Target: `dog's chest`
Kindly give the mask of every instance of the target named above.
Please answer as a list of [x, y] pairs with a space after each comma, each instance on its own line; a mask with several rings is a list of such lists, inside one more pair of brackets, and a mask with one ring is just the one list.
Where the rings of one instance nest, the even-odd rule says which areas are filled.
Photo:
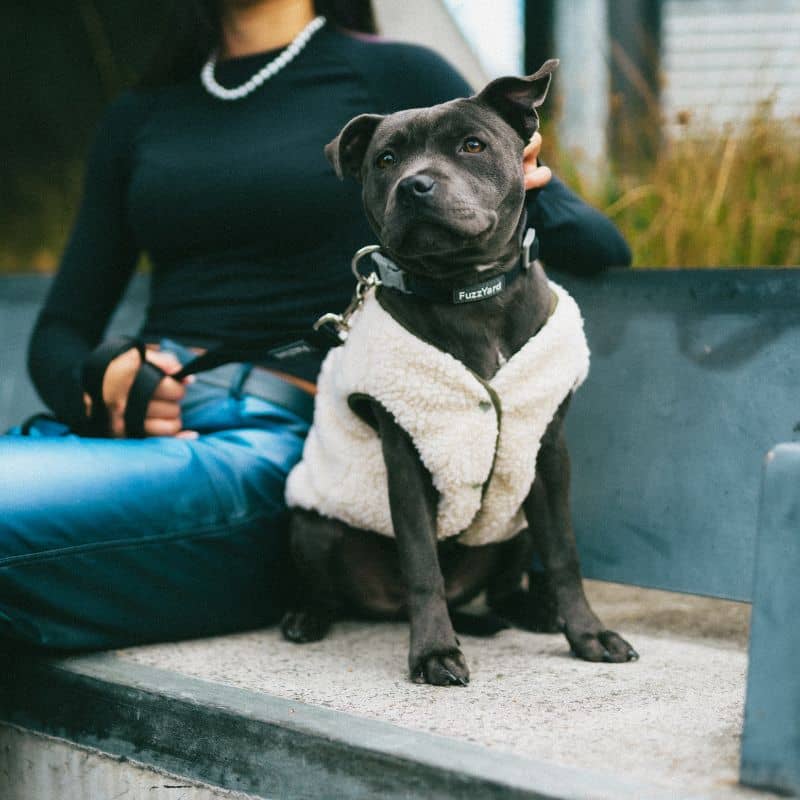
[[514, 353], [511, 344], [504, 340], [489, 326], [475, 326], [464, 332], [459, 336], [449, 336], [433, 343], [439, 344], [440, 348], [448, 352], [483, 380], [488, 381], [492, 380], [496, 374], [509, 360]]
[[500, 325], [493, 324], [484, 319], [461, 330], [459, 335], [442, 337], [439, 342], [441, 348], [455, 357], [482, 379], [488, 381], [492, 380], [500, 369], [504, 367], [515, 353], [521, 349], [534, 332], [522, 322], [514, 331], [517, 335], [511, 338]]
[[[448, 306], [421, 302], [417, 298], [388, 293], [380, 293], [380, 301], [387, 311], [411, 333], [454, 357], [482, 379], [488, 381], [522, 348], [547, 319], [549, 294], [544, 276], [537, 273], [528, 279], [517, 281], [509, 292], [473, 304]], [[539, 280], [544, 284], [541, 290], [535, 284]]]

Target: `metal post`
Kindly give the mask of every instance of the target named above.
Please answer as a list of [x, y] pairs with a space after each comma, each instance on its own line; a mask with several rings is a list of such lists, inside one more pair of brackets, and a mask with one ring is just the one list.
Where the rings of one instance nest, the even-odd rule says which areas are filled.
[[528, 0], [525, 3], [524, 22], [525, 47], [524, 58], [525, 74], [531, 74], [536, 71], [541, 64], [549, 58], [556, 57], [554, 37], [555, 4], [554, 0]]
[[797, 673], [800, 660], [800, 579], [800, 443], [778, 445], [767, 457], [764, 473], [758, 533], [745, 718], [742, 746], [741, 780], [744, 784], [796, 796], [800, 795], [800, 678]]

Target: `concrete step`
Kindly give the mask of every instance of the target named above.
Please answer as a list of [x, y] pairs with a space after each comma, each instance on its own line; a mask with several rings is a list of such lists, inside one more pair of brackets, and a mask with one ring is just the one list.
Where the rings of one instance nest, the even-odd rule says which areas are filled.
[[746, 662], [747, 606], [593, 583], [589, 588], [596, 608], [608, 624], [628, 636], [643, 656], [639, 662], [625, 665], [588, 664], [570, 657], [564, 638], [506, 631], [491, 639], [462, 638], [473, 676], [470, 687], [445, 689], [413, 685], [404, 677], [407, 626], [341, 622], [325, 641], [303, 647], [286, 643], [274, 629], [223, 637], [50, 661], [17, 657], [9, 664], [0, 706], [0, 716], [31, 731], [53, 735], [192, 780], [265, 798], [597, 798], [770, 797], [736, 785]]
[[95, 800], [137, 800], [142, 797], [151, 800], [259, 800], [253, 795], [240, 793], [174, 775], [128, 758], [116, 756], [55, 737], [29, 731], [12, 725], [0, 724], [0, 796], [5, 800]]

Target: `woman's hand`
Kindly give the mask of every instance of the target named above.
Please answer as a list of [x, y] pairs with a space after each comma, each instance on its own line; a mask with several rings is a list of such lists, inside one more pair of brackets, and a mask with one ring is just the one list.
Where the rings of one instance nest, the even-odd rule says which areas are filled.
[[[193, 438], [197, 436], [196, 432], [183, 430], [180, 409], [180, 403], [185, 394], [188, 377], [181, 383], [165, 376], [158, 385], [149, 403], [144, 424], [144, 431], [147, 436], [177, 436], [183, 438]], [[124, 416], [128, 395], [140, 365], [140, 358], [136, 349], [131, 349], [111, 361], [104, 375], [102, 391], [104, 401], [109, 413], [111, 437], [126, 438]], [[169, 375], [179, 371], [182, 365], [172, 353], [148, 350], [146, 356], [148, 360]]]
[[523, 165], [525, 186], [525, 190], [538, 189], [543, 187], [551, 180], [552, 172], [548, 166], [538, 166], [538, 157], [542, 143], [542, 139], [541, 134], [537, 131], [533, 136], [523, 152]]

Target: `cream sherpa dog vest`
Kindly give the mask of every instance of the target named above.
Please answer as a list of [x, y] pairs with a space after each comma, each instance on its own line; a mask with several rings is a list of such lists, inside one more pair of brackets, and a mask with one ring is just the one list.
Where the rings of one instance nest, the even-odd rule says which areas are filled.
[[289, 506], [312, 510], [362, 529], [393, 536], [385, 465], [378, 433], [351, 410], [347, 400], [354, 395], [367, 395], [383, 405], [412, 439], [439, 493], [437, 532], [439, 539], [458, 535], [461, 544], [481, 545], [509, 538], [526, 526], [521, 506], [532, 485], [541, 437], [564, 399], [583, 382], [588, 372], [589, 352], [578, 307], [566, 290], [551, 282], [558, 304], [545, 325], [486, 382], [453, 357], [412, 334], [383, 309], [372, 290], [353, 319], [346, 344], [330, 351], [323, 364], [318, 383], [314, 419], [301, 459], [289, 476], [285, 495]]

